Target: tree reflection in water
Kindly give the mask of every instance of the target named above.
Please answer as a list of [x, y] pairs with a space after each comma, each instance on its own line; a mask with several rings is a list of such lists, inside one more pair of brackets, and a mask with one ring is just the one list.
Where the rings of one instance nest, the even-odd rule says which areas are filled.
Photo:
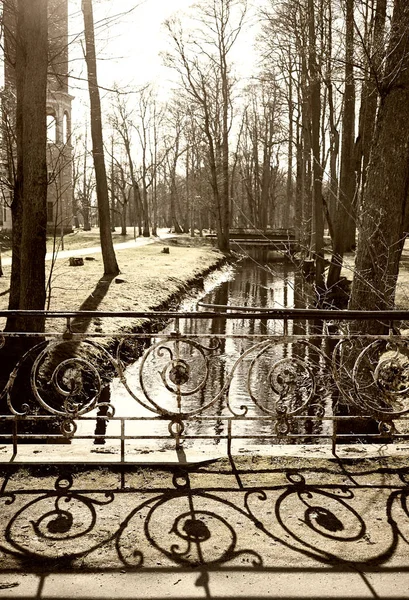
[[[221, 435], [227, 435], [227, 421], [217, 417], [232, 416], [229, 405], [234, 414], [267, 418], [257, 421], [245, 420], [234, 424], [236, 436], [247, 436], [251, 444], [251, 434], [259, 436], [257, 443], [271, 443], [271, 437], [281, 430], [271, 417], [277, 407], [277, 393], [271, 392], [272, 378], [278, 377], [275, 391], [284, 396], [285, 386], [289, 385], [290, 398], [289, 411], [293, 413], [303, 406], [310, 391], [298, 385], [303, 378], [301, 364], [306, 360], [310, 361], [318, 374], [316, 395], [305, 414], [311, 416], [322, 413], [330, 401], [330, 392], [325, 391], [319, 375], [323, 360], [318, 347], [316, 353], [311, 345], [284, 343], [274, 343], [265, 351], [250, 353], [236, 366], [237, 362], [254, 344], [269, 340], [269, 336], [284, 334], [284, 321], [244, 318], [232, 320], [220, 318], [209, 321], [180, 319], [178, 326], [182, 335], [192, 338], [208, 346], [212, 338], [219, 340], [217, 350], [209, 355], [207, 383], [194, 394], [183, 397], [183, 405], [186, 412], [204, 408], [215, 398], [218, 398], [211, 411], [212, 420], [198, 420], [188, 423], [186, 431], [189, 435], [214, 437], [213, 443], [217, 444]], [[295, 306], [306, 306], [307, 284], [291, 262], [281, 259], [266, 265], [260, 264], [253, 260], [245, 260], [235, 266], [234, 277], [219, 284], [200, 300], [207, 304], [270, 308], [291, 308]], [[298, 435], [297, 441], [305, 441], [303, 435], [313, 436], [322, 433], [322, 422], [308, 419], [296, 420], [288, 416], [285, 434]], [[287, 376], [270, 372], [275, 361], [283, 361], [280, 368], [286, 369], [286, 359], [288, 360], [287, 371], [291, 369], [289, 360], [298, 359], [299, 371], [286, 375], [293, 379], [292, 383], [281, 380]], [[181, 344], [179, 350], [190, 364], [190, 374], [192, 378], [198, 356], [195, 346]], [[299, 334], [308, 332], [306, 323], [297, 321], [289, 324], [288, 334]], [[154, 383], [154, 372], [150, 382], [154, 394], [163, 394], [163, 382], [158, 379]], [[294, 442], [294, 438], [281, 437], [280, 442]], [[250, 390], [256, 389], [255, 394], [259, 400], [255, 403]], [[175, 327], [172, 323], [164, 332], [170, 332]], [[134, 368], [134, 378], [136, 383], [138, 369]], [[229, 379], [235, 364], [236, 370], [233, 377]], [[198, 368], [197, 378], [202, 377], [202, 371]], [[156, 364], [152, 371], [158, 372], [160, 367]], [[193, 337], [199, 335], [209, 336], [204, 339]]]

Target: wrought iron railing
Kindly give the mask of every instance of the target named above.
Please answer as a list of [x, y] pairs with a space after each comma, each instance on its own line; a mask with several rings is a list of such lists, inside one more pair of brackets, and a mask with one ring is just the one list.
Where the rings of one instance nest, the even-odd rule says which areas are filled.
[[[46, 334], [25, 333], [2, 333], [3, 388], [0, 397], [0, 461], [35, 459], [37, 452], [41, 461], [95, 461], [101, 458], [126, 462], [141, 461], [147, 452], [196, 447], [234, 452], [236, 443], [247, 446], [290, 443], [331, 443], [334, 453], [338, 443], [355, 441], [381, 443], [409, 438], [409, 336], [404, 334], [405, 321], [409, 321], [409, 311], [372, 312], [352, 311], [266, 309], [202, 305], [197, 312], [106, 313], [102, 312], [0, 312], [2, 318], [19, 314], [47, 319]], [[129, 323], [128, 331], [85, 333], [75, 329], [79, 318], [103, 323], [118, 318]], [[371, 335], [362, 325], [367, 321], [384, 323], [385, 335]], [[129, 332], [136, 319], [145, 319], [145, 332]], [[14, 364], [11, 358], [25, 343], [27, 349]], [[53, 323], [62, 324], [57, 332]]]

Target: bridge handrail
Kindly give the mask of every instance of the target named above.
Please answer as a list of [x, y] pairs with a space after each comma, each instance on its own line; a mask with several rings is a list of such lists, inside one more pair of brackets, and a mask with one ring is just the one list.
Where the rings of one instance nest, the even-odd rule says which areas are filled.
[[[409, 311], [363, 311], [250, 307], [200, 303], [198, 311], [175, 312], [169, 311], [0, 311], [0, 316], [20, 316], [56, 319], [59, 333], [0, 332], [0, 342], [4, 347], [5, 370], [0, 395], [0, 461], [14, 461], [19, 447], [23, 462], [26, 442], [74, 443], [86, 444], [88, 461], [92, 455], [92, 443], [108, 442], [120, 463], [126, 462], [126, 453], [149, 439], [173, 441], [177, 450], [185, 440], [226, 440], [228, 453], [234, 440], [308, 440], [330, 441], [334, 450], [340, 441], [365, 438], [373, 442], [409, 440], [409, 335], [397, 334], [392, 325], [398, 321], [409, 321]], [[138, 318], [161, 320], [175, 318], [173, 325], [159, 333], [150, 325], [144, 333], [134, 333], [115, 326], [113, 331], [76, 331], [75, 317]], [[333, 321], [382, 320], [390, 332], [386, 335], [351, 334]], [[237, 319], [237, 327], [205, 327], [204, 332], [184, 332], [183, 318], [202, 319]], [[127, 400], [126, 410], [115, 414], [116, 407], [106, 392], [108, 383], [113, 377]], [[34, 344], [23, 345], [23, 355], [13, 356], [13, 338], [36, 337]], [[290, 321], [299, 319], [321, 325], [323, 321], [331, 321], [331, 327], [291, 326]], [[363, 434], [346, 430], [350, 423], [366, 424], [373, 429]], [[242, 332], [242, 319], [260, 320], [252, 333]], [[201, 422], [217, 423], [217, 431], [201, 432]], [[246, 430], [250, 421], [260, 421], [260, 429]], [[95, 422], [95, 432], [87, 429], [87, 421]], [[141, 423], [133, 433], [129, 423]], [[347, 415], [338, 410], [339, 405], [348, 408]], [[106, 428], [110, 422], [119, 424], [117, 428]], [[278, 320], [267, 325], [267, 319]]]
[[388, 310], [348, 310], [305, 308], [268, 308], [252, 306], [221, 305], [198, 302], [197, 307], [208, 309], [204, 311], [168, 311], [164, 310], [152, 311], [66, 311], [40, 310], [0, 310], [0, 318], [17, 317], [34, 317], [52, 319], [69, 319], [78, 317], [129, 318], [167, 319], [180, 318], [205, 319], [224, 318], [232, 319], [250, 315], [254, 318], [273, 319], [334, 320], [374, 320], [409, 321], [409, 310], [392, 309]]

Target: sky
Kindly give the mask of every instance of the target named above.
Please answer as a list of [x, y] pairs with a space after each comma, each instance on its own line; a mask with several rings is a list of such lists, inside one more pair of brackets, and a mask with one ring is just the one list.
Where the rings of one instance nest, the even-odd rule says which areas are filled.
[[[193, 4], [195, 0], [114, 0], [94, 0], [94, 19], [96, 26], [96, 34], [98, 53], [98, 73], [100, 86], [112, 87], [115, 83], [119, 86], [142, 86], [148, 81], [159, 79], [168, 76], [162, 64], [160, 52], [166, 49], [166, 37], [162, 25], [164, 21], [175, 13], [183, 17], [183, 11]], [[71, 32], [74, 36], [82, 29], [82, 18], [80, 12], [80, 0], [70, 0], [70, 7], [72, 18]], [[73, 63], [74, 71], [84, 77], [85, 67], [79, 59], [78, 64]], [[113, 18], [107, 28], [106, 24], [98, 28], [98, 23], [107, 18]], [[75, 57], [80, 50], [78, 45], [75, 51]], [[76, 85], [73, 79], [72, 86]]]
[[[94, 0], [94, 16], [98, 54], [98, 74], [100, 87], [112, 88], [115, 84], [121, 88], [140, 87], [152, 81], [166, 87], [166, 81], [172, 79], [172, 72], [164, 67], [160, 53], [167, 49], [167, 36], [162, 24], [165, 20], [175, 14], [183, 20], [183, 15], [196, 0]], [[241, 46], [237, 56], [242, 69], [246, 68], [247, 73], [252, 71], [252, 63], [254, 34], [247, 34], [247, 38]], [[82, 29], [81, 0], [69, 0], [71, 16], [71, 36], [77, 35]], [[77, 96], [73, 106], [74, 119], [77, 112], [81, 112], [81, 107], [87, 101], [84, 92], [86, 88], [85, 82], [78, 83], [72, 78], [71, 83], [73, 96]], [[76, 59], [70, 64], [74, 74], [82, 78], [86, 76], [85, 65], [81, 55], [81, 48], [78, 43], [70, 56]], [[105, 18], [113, 18], [107, 28]], [[78, 84], [84, 91], [77, 89]]]

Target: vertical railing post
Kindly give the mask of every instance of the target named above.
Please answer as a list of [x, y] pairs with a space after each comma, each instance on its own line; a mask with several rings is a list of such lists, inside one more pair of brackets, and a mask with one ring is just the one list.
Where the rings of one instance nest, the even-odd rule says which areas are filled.
[[121, 438], [120, 443], [121, 459], [121, 463], [125, 463], [125, 419], [121, 417]]
[[13, 441], [13, 458], [17, 455], [18, 449], [18, 430], [17, 419], [16, 417], [13, 421], [13, 429], [12, 433]]
[[334, 419], [333, 424], [332, 443], [332, 454], [335, 455], [336, 455], [337, 435], [337, 429], [338, 421]]

